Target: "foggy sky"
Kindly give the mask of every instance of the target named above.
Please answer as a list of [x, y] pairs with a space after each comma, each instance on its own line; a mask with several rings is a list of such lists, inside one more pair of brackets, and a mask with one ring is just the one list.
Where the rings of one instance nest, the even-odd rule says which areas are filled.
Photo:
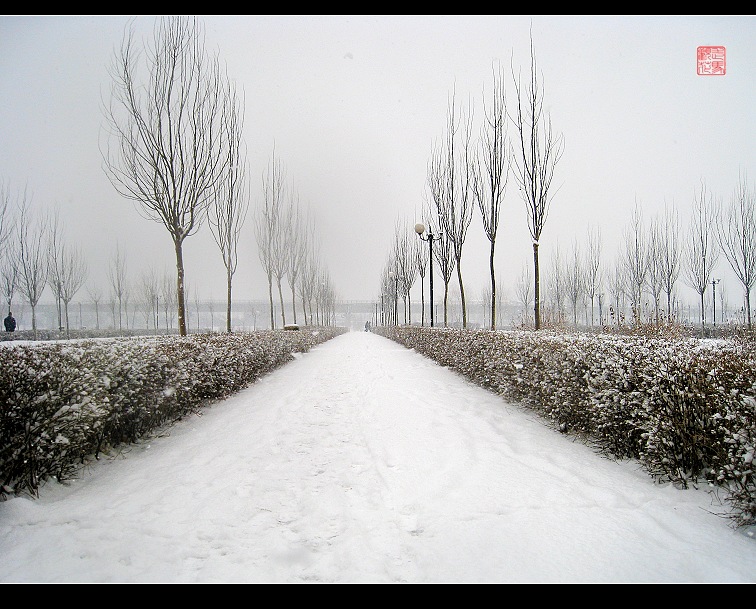
[[[728, 201], [743, 172], [755, 183], [756, 18], [752, 16], [248, 16], [199, 16], [206, 29], [208, 49], [216, 50], [245, 99], [245, 138], [250, 163], [251, 213], [261, 200], [263, 174], [274, 148], [290, 183], [315, 219], [322, 259], [340, 299], [373, 300], [380, 296], [380, 273], [387, 262], [397, 222], [405, 222], [411, 231], [427, 196], [427, 167], [434, 143], [444, 135], [450, 93], [482, 118], [482, 94], [490, 90], [494, 63], [528, 70], [530, 26], [552, 126], [564, 136], [565, 150], [554, 177], [555, 194], [541, 240], [542, 267], [545, 273], [555, 247], [567, 254], [575, 240], [584, 245], [589, 225], [601, 229], [605, 262], [612, 266], [636, 201], [648, 222], [668, 204], [675, 203], [686, 228], [694, 194], [703, 180], [711, 191]], [[67, 241], [79, 243], [89, 260], [90, 280], [108, 292], [107, 269], [117, 244], [125, 251], [129, 279], [136, 283], [149, 266], [173, 274], [173, 246], [165, 227], [142, 219], [133, 203], [119, 196], [104, 173], [98, 144], [104, 122], [101, 105], [111, 94], [107, 66], [118, 47], [130, 16], [0, 16], [0, 178], [18, 192], [27, 186], [38, 209], [60, 208]], [[497, 238], [497, 267], [502, 290], [514, 297], [514, 284], [523, 264], [531, 264], [532, 254], [523, 203], [511, 178]], [[220, 254], [207, 227], [185, 242], [188, 297], [224, 299], [225, 275]], [[233, 282], [235, 299], [264, 298], [267, 292], [250, 216], [240, 243], [240, 265]], [[467, 298], [478, 299], [488, 280], [488, 245], [477, 211], [464, 248], [462, 268]], [[695, 50], [702, 45], [723, 45], [728, 50], [725, 76], [698, 76]], [[722, 257], [717, 270], [732, 306], [742, 301], [742, 290]], [[151, 37], [156, 15], [135, 18], [136, 35]], [[680, 276], [677, 289], [683, 299], [696, 300]], [[510, 78], [506, 90], [512, 104], [514, 89]], [[74, 301], [87, 298], [85, 287]], [[419, 298], [419, 280], [412, 297]]]

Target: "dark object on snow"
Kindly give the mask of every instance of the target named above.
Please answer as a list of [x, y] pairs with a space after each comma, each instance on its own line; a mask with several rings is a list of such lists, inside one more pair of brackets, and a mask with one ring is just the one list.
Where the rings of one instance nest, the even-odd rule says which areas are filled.
[[16, 327], [16, 319], [12, 316], [12, 312], [9, 311], [8, 316], [4, 320], [4, 324], [6, 332], [11, 332], [15, 331]]
[[300, 329], [298, 324], [286, 324], [288, 325], [284, 325], [284, 330], [298, 330]]
[[371, 325], [369, 321], [366, 321], [365, 326], [365, 330], [366, 332], [370, 332], [371, 330]]

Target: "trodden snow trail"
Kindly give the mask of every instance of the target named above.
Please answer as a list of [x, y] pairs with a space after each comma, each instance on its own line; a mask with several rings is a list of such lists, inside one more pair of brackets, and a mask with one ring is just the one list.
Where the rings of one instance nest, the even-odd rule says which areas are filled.
[[320, 345], [242, 391], [173, 426], [165, 436], [125, 449], [119, 457], [95, 464], [69, 485], [46, 484], [38, 500], [16, 498], [0, 504], [0, 581], [9, 582], [669, 582], [754, 582], [756, 542], [735, 530], [713, 512], [722, 511], [708, 493], [657, 485], [634, 462], [615, 463], [548, 427], [529, 412], [477, 386], [419, 354], [371, 332], [350, 332]]

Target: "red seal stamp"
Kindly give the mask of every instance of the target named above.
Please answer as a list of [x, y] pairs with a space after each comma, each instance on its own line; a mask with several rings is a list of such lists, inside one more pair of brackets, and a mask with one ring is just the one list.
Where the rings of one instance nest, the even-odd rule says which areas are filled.
[[726, 50], [724, 46], [699, 46], [697, 49], [697, 75], [725, 75], [726, 71]]

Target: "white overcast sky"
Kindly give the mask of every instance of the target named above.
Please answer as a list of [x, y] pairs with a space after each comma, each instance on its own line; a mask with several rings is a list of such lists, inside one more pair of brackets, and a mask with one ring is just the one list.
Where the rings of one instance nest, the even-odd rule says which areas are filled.
[[[216, 49], [246, 100], [245, 137], [249, 152], [253, 209], [261, 199], [261, 176], [275, 148], [289, 179], [316, 219], [323, 261], [342, 299], [373, 300], [379, 297], [379, 276], [388, 258], [397, 220], [414, 226], [426, 195], [427, 165], [434, 142], [445, 133], [448, 98], [454, 88], [459, 103], [472, 104], [478, 119], [482, 114], [482, 93], [490, 88], [494, 62], [528, 68], [530, 26], [553, 128], [564, 135], [565, 149], [553, 183], [558, 187], [540, 244], [545, 268], [556, 245], [566, 254], [575, 239], [584, 244], [588, 225], [601, 228], [606, 262], [613, 262], [636, 200], [648, 221], [668, 203], [675, 203], [685, 224], [700, 180], [727, 201], [744, 173], [752, 185], [756, 177], [756, 20], [755, 16], [303, 15], [198, 16], [206, 29], [208, 49]], [[98, 143], [103, 122], [100, 99], [108, 99], [111, 81], [106, 68], [132, 16], [5, 16], [0, 17], [0, 178], [18, 192], [27, 186], [37, 208], [61, 208], [66, 240], [80, 244], [90, 262], [90, 283], [100, 283], [107, 294], [107, 269], [117, 243], [124, 250], [130, 279], [136, 283], [149, 266], [172, 273], [174, 263], [170, 238], [164, 228], [141, 218], [131, 201], [120, 198], [104, 174]], [[497, 265], [503, 290], [514, 296], [514, 283], [523, 263], [531, 262], [531, 250], [523, 203], [511, 181], [498, 236]], [[224, 299], [224, 270], [218, 249], [206, 228], [184, 244], [190, 297]], [[236, 299], [260, 298], [267, 294], [250, 219], [241, 243], [242, 258], [233, 284]], [[487, 281], [487, 242], [476, 214], [463, 253], [463, 275], [468, 298], [478, 298]], [[699, 76], [696, 70], [697, 46], [726, 46], [726, 76]], [[731, 305], [741, 301], [742, 291], [722, 259], [719, 271]], [[137, 35], [151, 36], [157, 15], [135, 17]], [[681, 296], [693, 299], [693, 293], [680, 281]]]

